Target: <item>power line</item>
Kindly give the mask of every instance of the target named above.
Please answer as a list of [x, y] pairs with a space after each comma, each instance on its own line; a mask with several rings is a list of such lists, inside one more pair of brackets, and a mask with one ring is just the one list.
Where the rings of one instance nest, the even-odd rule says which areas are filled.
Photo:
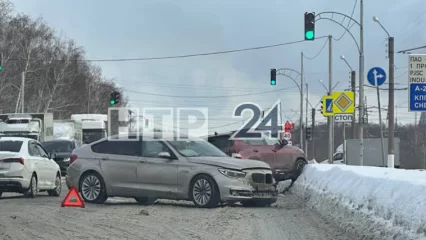
[[[129, 58], [122, 58], [100, 59], [72, 59], [68, 61], [94, 62], [117, 62], [140, 61], [162, 60], [171, 59], [187, 58], [203, 56], [217, 55], [233, 53], [239, 52], [259, 50], [263, 49], [279, 47], [289, 45], [305, 42], [305, 40], [297, 40], [299, 41], [294, 41], [276, 44], [254, 47], [238, 49], [229, 50], [212, 52], [201, 53], [189, 54], [169, 56], [155, 57], [151, 57]], [[14, 58], [8, 60], [11, 61], [48, 61], [46, 62], [55, 61], [65, 61], [62, 59], [40, 59], [36, 60], [26, 59], [12, 59]], [[315, 39], [320, 39], [325, 38], [328, 36], [320, 36]]]
[[287, 88], [283, 88], [275, 90], [259, 92], [255, 93], [251, 93], [234, 95], [230, 95], [214, 96], [178, 96], [174, 95], [158, 94], [146, 92], [141, 92], [123, 89], [123, 91], [140, 94], [155, 96], [167, 97], [182, 98], [226, 98], [235, 97], [248, 96], [261, 94], [273, 92], [277, 92], [290, 89], [297, 88], [295, 87], [289, 87]]
[[[346, 29], [347, 27], [347, 31], [345, 28], [345, 30], [339, 38], [332, 38], [336, 41], [339, 41], [344, 37], [348, 30], [349, 31], [355, 23], [350, 27], [349, 28], [350, 22], [353, 20], [349, 19], [348, 23]], [[358, 2], [358, 0], [355, 0], [353, 7], [352, 12], [350, 16], [352, 19]], [[342, 24], [346, 17], [344, 18], [343, 19], [341, 23]]]
[[321, 54], [328, 42], [328, 39], [326, 39], [326, 42], [325, 40], [324, 44], [317, 54], [313, 57], [308, 57], [303, 54], [303, 57], [307, 59], [312, 60], [319, 56]]

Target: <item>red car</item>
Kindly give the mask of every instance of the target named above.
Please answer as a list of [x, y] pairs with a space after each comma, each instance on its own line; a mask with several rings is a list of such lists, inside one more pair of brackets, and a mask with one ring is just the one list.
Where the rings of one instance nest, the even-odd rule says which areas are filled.
[[233, 133], [233, 132], [218, 134], [218, 133], [208, 136], [208, 141], [230, 156], [243, 159], [250, 159], [263, 161], [269, 164], [273, 171], [276, 182], [290, 179], [294, 181], [302, 173], [303, 167], [307, 164], [306, 155], [301, 149], [293, 146], [289, 146], [287, 140], [280, 141], [268, 138], [266, 136], [261, 139], [245, 140], [229, 140]]

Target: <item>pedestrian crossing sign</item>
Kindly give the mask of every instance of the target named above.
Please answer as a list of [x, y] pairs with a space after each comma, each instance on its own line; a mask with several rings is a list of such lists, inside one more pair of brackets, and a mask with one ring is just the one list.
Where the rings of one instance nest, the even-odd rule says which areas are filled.
[[328, 117], [334, 116], [333, 107], [333, 96], [324, 95], [322, 99], [322, 112], [323, 116]]

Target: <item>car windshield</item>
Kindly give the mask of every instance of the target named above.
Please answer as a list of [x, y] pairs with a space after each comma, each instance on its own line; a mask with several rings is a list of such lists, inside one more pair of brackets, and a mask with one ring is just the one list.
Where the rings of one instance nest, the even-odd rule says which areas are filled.
[[72, 144], [71, 142], [67, 141], [48, 141], [50, 142], [46, 142], [42, 143], [43, 147], [49, 152], [72, 152], [73, 149]]
[[1, 151], [10, 152], [20, 152], [21, 147], [23, 143], [23, 141], [18, 141], [6, 140], [4, 141], [0, 141], [0, 153]]
[[104, 133], [103, 130], [84, 130], [83, 133], [83, 143], [85, 144], [89, 144], [93, 142], [97, 141], [103, 138], [104, 137]]
[[186, 157], [196, 157], [200, 156], [207, 157], [226, 157], [228, 156], [219, 149], [205, 140], [199, 139], [201, 140], [180, 140], [168, 141], [180, 154]]

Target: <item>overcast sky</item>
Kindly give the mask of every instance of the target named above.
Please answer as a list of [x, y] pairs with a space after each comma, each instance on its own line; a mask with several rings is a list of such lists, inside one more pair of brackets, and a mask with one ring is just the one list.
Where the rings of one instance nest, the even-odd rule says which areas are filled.
[[[351, 15], [355, 0], [311, 0], [295, 1], [273, 0], [223, 0], [219, 1], [173, 0], [124, 0], [120, 1], [104, 0], [15, 0], [16, 11], [27, 13], [34, 17], [43, 17], [48, 24], [67, 37], [75, 40], [86, 49], [88, 59], [132, 58], [180, 55], [237, 49], [297, 41], [303, 39], [303, 13], [312, 12], [335, 11]], [[280, 75], [275, 86], [269, 86], [269, 72], [271, 68], [292, 68], [300, 71], [300, 56], [302, 51], [308, 57], [314, 57], [324, 45], [327, 38], [274, 48], [210, 56], [165, 60], [130, 62], [99, 63], [105, 76], [115, 79], [123, 89], [141, 93], [126, 93], [130, 98], [131, 105], [137, 107], [154, 107], [204, 106], [209, 107], [211, 131], [240, 127], [240, 123], [221, 128], [237, 120], [231, 118], [233, 109], [238, 103], [252, 101], [265, 108], [281, 98], [285, 120], [298, 121], [299, 101], [298, 87], [289, 79]], [[388, 61], [386, 57], [386, 33], [371, 19], [376, 15], [389, 33], [395, 37], [396, 51], [426, 44], [426, 0], [374, 0], [365, 2], [365, 72], [376, 66], [388, 69]], [[335, 90], [342, 90], [349, 87], [349, 69], [339, 56], [344, 55], [352, 67], [358, 72], [358, 51], [353, 39], [347, 34], [339, 41], [333, 41], [333, 83], [340, 82]], [[304, 59], [305, 78], [309, 86], [309, 100], [314, 107], [325, 92], [319, 81], [328, 82], [328, 46], [313, 60]], [[396, 91], [397, 122], [414, 123], [414, 113], [408, 113], [408, 91]], [[396, 88], [407, 87], [407, 75], [408, 55], [396, 54]], [[338, 39], [344, 31], [339, 25], [326, 20], [316, 22], [316, 36], [332, 35]], [[376, 91], [366, 87], [367, 106], [377, 106]], [[255, 93], [277, 89], [285, 90], [247, 96], [234, 96], [249, 93]], [[387, 106], [387, 91], [382, 91], [382, 107]], [[350, 32], [359, 40], [359, 28], [355, 25]], [[369, 121], [378, 121], [377, 110], [370, 114]], [[189, 97], [167, 97], [142, 94], [149, 93]], [[359, 4], [355, 8], [354, 18], [359, 19]], [[318, 113], [317, 121], [326, 121]], [[193, 98], [199, 95], [206, 98]], [[335, 16], [336, 21], [343, 20]]]

